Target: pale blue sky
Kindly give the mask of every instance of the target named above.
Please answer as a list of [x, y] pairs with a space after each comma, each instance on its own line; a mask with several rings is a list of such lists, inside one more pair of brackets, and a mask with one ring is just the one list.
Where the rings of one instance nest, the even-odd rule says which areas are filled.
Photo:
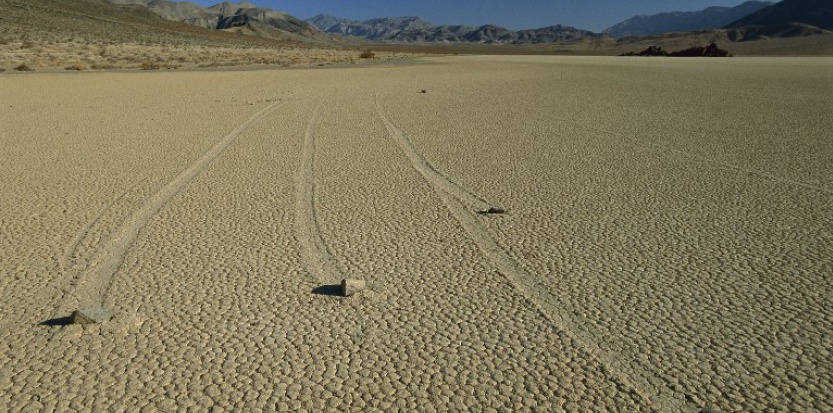
[[[516, 1], [498, 0], [289, 0], [247, 0], [255, 5], [286, 12], [304, 20], [322, 12], [338, 17], [363, 20], [370, 18], [415, 15], [436, 24], [464, 24], [477, 26], [490, 23], [516, 30], [562, 24], [595, 31], [601, 31], [623, 20], [638, 14], [653, 14], [669, 11], [687, 11], [698, 10], [711, 6], [734, 6], [742, 3], [746, 0], [522, 0]], [[215, 5], [221, 0], [190, 0], [203, 5]]]

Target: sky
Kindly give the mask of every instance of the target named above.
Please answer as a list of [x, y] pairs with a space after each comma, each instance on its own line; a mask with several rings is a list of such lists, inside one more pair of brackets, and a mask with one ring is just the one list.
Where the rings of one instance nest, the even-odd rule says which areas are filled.
[[[675, 11], [695, 11], [711, 6], [735, 6], [747, 0], [520, 0], [514, 1], [502, 0], [247, 0], [258, 6], [285, 12], [303, 19], [322, 13], [337, 17], [360, 20], [379, 17], [418, 16], [434, 24], [462, 24], [475, 26], [493, 24], [515, 30], [543, 27], [557, 24], [561, 24], [599, 32], [621, 21], [636, 15]], [[223, 0], [189, 0], [202, 5], [213, 5]], [[225, 0], [236, 3], [244, 0]]]

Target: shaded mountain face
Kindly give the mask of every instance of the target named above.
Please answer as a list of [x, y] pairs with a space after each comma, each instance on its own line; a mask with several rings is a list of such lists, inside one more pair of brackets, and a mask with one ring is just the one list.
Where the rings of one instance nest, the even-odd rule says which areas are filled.
[[559, 25], [536, 29], [516, 31], [493, 25], [486, 25], [478, 27], [459, 25], [447, 25], [439, 26], [413, 16], [374, 19], [362, 21], [343, 19], [327, 15], [318, 15], [306, 21], [323, 32], [329, 34], [358, 37], [375, 41], [399, 43], [488, 43], [511, 44], [540, 43], [600, 37], [597, 33]]
[[318, 31], [307, 23], [286, 13], [258, 7], [249, 3], [242, 2], [237, 4], [226, 2], [221, 3], [205, 8], [194, 3], [163, 0], [109, 0], [117, 4], [130, 4], [144, 6], [165, 19], [186, 23], [197, 26], [211, 29], [224, 30], [254, 24], [262, 25], [283, 31], [303, 35], [315, 35]]
[[718, 29], [736, 20], [769, 6], [774, 3], [758, 1], [749, 1], [734, 7], [710, 7], [699, 11], [687, 12], [670, 12], [647, 16], [636, 16], [619, 23], [607, 29], [603, 33], [613, 37], [621, 37], [660, 34], [670, 32], [679, 32], [701, 30]]
[[724, 28], [733, 29], [756, 27], [763, 28], [768, 27], [770, 31], [775, 30], [779, 27], [800, 26], [813, 26], [820, 29], [833, 30], [833, 0], [786, 0], [762, 9], [728, 24]]

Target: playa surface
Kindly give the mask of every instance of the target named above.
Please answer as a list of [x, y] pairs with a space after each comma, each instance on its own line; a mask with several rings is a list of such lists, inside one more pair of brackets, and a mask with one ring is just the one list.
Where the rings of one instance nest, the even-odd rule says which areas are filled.
[[[833, 58], [652, 59], [596, 57], [469, 57], [424, 58], [409, 64], [306, 70], [0, 74], [0, 234], [0, 410], [5, 411], [538, 411], [678, 412], [833, 411], [833, 152]], [[73, 309], [101, 306], [117, 313], [111, 321], [89, 325], [66, 324]], [[368, 290], [347, 299], [335, 295], [341, 278], [364, 278]], [[504, 214], [480, 213], [494, 207], [506, 209]]]

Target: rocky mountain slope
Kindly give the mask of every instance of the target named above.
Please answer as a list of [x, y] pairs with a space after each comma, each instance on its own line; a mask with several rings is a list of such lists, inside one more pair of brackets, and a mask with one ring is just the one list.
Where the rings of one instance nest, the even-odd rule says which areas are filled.
[[[93, 43], [103, 42], [108, 43], [128, 42], [133, 43], [162, 43], [175, 41], [181, 44], [240, 44], [237, 36], [165, 20], [145, 7], [133, 5], [118, 5], [105, 0], [78, 0], [66, 1], [44, 0], [0, 0], [0, 7], [2, 11], [0, 31], [3, 35], [3, 41], [14, 43], [16, 38], [24, 38], [34, 45], [45, 41], [59, 42], [71, 40]], [[248, 43], [262, 43], [253, 38]]]
[[[317, 37], [302, 36], [256, 22], [223, 30], [217, 30], [165, 19], [143, 5], [118, 5], [105, 0], [0, 0], [0, 71], [57, 70], [141, 69], [148, 70], [258, 65], [289, 67], [307, 67], [340, 63], [351, 63], [359, 59], [355, 47], [345, 48], [316, 31]], [[386, 58], [392, 55], [379, 52], [376, 57]]]
[[682, 12], [668, 12], [645, 16], [635, 16], [606, 29], [603, 33], [618, 38], [622, 37], [659, 34], [663, 33], [715, 29], [720, 28], [732, 22], [773, 4], [769, 2], [757, 1], [749, 1], [734, 7], [709, 7], [700, 11]]
[[742, 41], [763, 39], [804, 37], [822, 34], [833, 35], [833, 3], [829, 0], [786, 0], [760, 10], [725, 26], [725, 30], [732, 41]]
[[431, 23], [416, 17], [409, 16], [403, 17], [371, 19], [372, 20], [361, 21], [344, 19], [322, 14], [320, 14], [306, 21], [311, 24], [323, 32], [329, 34], [357, 37], [374, 40], [383, 39], [397, 33], [405, 32], [431, 30], [436, 26]]
[[782, 26], [793, 23], [812, 26], [826, 30], [833, 30], [833, 1], [829, 0], [786, 0], [762, 9], [730, 23], [725, 28], [734, 29], [745, 27], [767, 27]]
[[190, 2], [178, 2], [163, 0], [110, 0], [114, 3], [145, 6], [151, 11], [166, 19], [211, 29], [224, 30], [249, 26], [254, 26], [254, 30], [266, 28], [276, 29], [285, 32], [308, 37], [315, 37], [319, 33], [313, 26], [289, 14], [265, 8], [258, 7], [252, 4], [244, 2], [236, 4], [225, 2], [206, 8]]
[[567, 26], [558, 25], [535, 29], [514, 31], [496, 25], [486, 25], [478, 27], [461, 25], [436, 25], [414, 16], [372, 19], [363, 21], [343, 19], [325, 15], [318, 15], [306, 21], [325, 33], [329, 34], [358, 37], [375, 41], [397, 43], [474, 43], [515, 44], [547, 43], [601, 37], [596, 33]]

